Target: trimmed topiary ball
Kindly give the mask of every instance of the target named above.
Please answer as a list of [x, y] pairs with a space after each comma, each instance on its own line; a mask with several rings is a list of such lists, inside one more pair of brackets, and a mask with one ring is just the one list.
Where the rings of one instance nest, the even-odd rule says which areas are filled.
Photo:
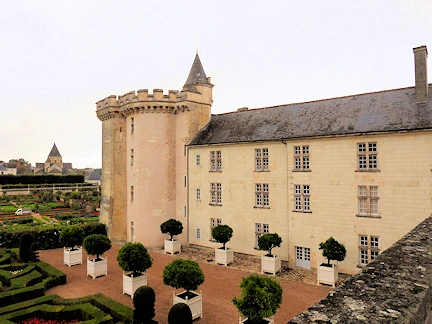
[[155, 315], [155, 293], [153, 289], [149, 286], [140, 286], [135, 292], [133, 298], [134, 309], [133, 316], [133, 324], [149, 323], [153, 323], [152, 319]]
[[267, 256], [272, 256], [272, 249], [276, 247], [280, 247], [282, 240], [280, 236], [276, 233], [269, 233], [261, 236], [258, 241], [258, 246], [260, 250], [264, 250], [268, 252]]
[[125, 271], [132, 271], [135, 277], [136, 276], [145, 271], [152, 266], [152, 259], [146, 248], [144, 247], [142, 243], [127, 243], [120, 249], [117, 258], [118, 263], [121, 268]]
[[83, 241], [83, 246], [87, 253], [91, 255], [95, 255], [96, 257], [96, 261], [102, 260], [101, 259], [101, 255], [107, 251], [111, 248], [111, 242], [107, 236], [100, 234], [94, 234], [87, 236]]
[[173, 219], [170, 219], [160, 225], [161, 232], [164, 234], [167, 234], [167, 232], [170, 236], [171, 241], [173, 240], [173, 236], [181, 234], [183, 230], [183, 226], [181, 222], [177, 220]]
[[218, 225], [212, 229], [212, 235], [214, 239], [218, 242], [223, 244], [223, 249], [225, 249], [225, 246], [228, 241], [232, 238], [233, 234], [233, 230], [230, 226], [226, 225]]
[[168, 323], [171, 324], [191, 324], [192, 322], [192, 313], [188, 305], [184, 303], [178, 303], [174, 305], [173, 305], [170, 310], [168, 314]]
[[180, 259], [175, 259], [169, 264], [165, 268], [163, 272], [163, 283], [172, 287], [176, 289], [183, 288], [189, 292], [191, 290], [196, 290], [204, 281], [204, 275], [201, 269], [196, 261]]
[[62, 246], [67, 247], [71, 247], [72, 251], [77, 249], [76, 246], [81, 245], [85, 236], [84, 231], [80, 226], [76, 225], [70, 225], [72, 226], [67, 226], [61, 230], [59, 237], [59, 241]]

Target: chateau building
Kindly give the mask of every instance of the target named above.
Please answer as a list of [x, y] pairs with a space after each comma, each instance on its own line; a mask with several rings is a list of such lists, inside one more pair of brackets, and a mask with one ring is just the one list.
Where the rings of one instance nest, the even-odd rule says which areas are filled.
[[102, 186], [101, 221], [107, 224], [110, 237], [117, 241], [138, 241], [149, 246], [161, 246], [164, 238], [159, 229], [160, 223], [172, 217], [182, 221], [185, 231], [180, 237], [182, 243], [211, 247], [219, 246], [211, 238], [211, 229], [219, 224], [227, 224], [233, 228], [234, 234], [228, 245], [238, 252], [257, 255], [264, 254], [256, 249], [258, 238], [265, 233], [277, 233], [284, 239], [281, 247], [273, 250], [293, 267], [314, 268], [323, 258], [317, 246], [331, 236], [347, 246], [347, 259], [339, 264], [339, 271], [349, 273], [356, 272], [431, 214], [432, 206], [432, 108], [427, 77], [427, 48], [423, 46], [414, 48], [415, 66], [415, 87], [410, 87], [315, 101], [255, 109], [242, 108], [230, 113], [211, 115], [212, 86], [197, 55], [182, 91], [169, 91], [167, 95], [157, 88], [151, 94], [146, 90], [133, 91], [119, 97], [111, 96], [97, 102], [97, 116], [102, 122]]
[[75, 173], [72, 167], [72, 163], [63, 163], [61, 155], [55, 143], [54, 144], [49, 154], [45, 163], [36, 162], [36, 165], [34, 171], [35, 174], [62, 174]]

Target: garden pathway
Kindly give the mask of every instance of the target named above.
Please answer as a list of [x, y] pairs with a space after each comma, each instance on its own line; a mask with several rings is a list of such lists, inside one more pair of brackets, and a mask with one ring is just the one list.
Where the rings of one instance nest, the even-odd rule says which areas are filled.
[[[47, 291], [46, 294], [57, 294], [65, 298], [81, 297], [97, 293], [101, 293], [114, 299], [121, 303], [133, 308], [132, 298], [122, 294], [122, 271], [117, 263], [116, 258], [121, 245], [114, 244], [110, 251], [105, 254], [108, 259], [108, 276], [95, 279], [86, 276], [86, 255], [83, 251], [84, 264], [68, 268], [63, 263], [63, 249], [44, 250], [40, 252], [40, 259], [63, 271], [67, 274], [67, 284], [55, 287]], [[233, 297], [240, 297], [240, 290], [238, 286], [242, 277], [247, 276], [250, 272], [217, 265], [207, 262], [198, 262], [205, 275], [205, 282], [199, 288], [203, 294], [203, 318], [194, 322], [198, 324], [237, 324], [240, 315], [231, 301]], [[323, 298], [332, 288], [321, 286], [317, 286], [281, 279], [281, 283], [284, 292], [282, 305], [275, 316], [275, 324], [286, 323], [309, 306]], [[172, 305], [173, 288], [164, 285], [162, 279], [163, 268], [177, 256], [163, 254], [158, 251], [150, 250], [154, 265], [148, 270], [148, 285], [152, 287], [156, 294], [156, 315], [154, 319], [160, 324], [167, 323], [167, 315]], [[181, 252], [180, 257], [186, 258], [185, 254]]]

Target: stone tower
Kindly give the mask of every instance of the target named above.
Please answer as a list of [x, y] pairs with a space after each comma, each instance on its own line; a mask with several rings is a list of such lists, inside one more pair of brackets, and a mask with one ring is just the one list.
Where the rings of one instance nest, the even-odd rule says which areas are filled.
[[146, 89], [129, 92], [122, 96], [110, 96], [96, 103], [96, 115], [102, 122], [102, 195], [100, 220], [107, 225], [109, 236], [114, 241], [140, 242], [147, 246], [162, 246], [164, 236], [160, 231], [160, 224], [173, 217], [183, 223], [184, 231], [180, 238], [183, 242], [187, 242], [187, 159], [185, 147], [202, 128], [207, 125], [211, 118], [212, 92], [213, 85], [207, 77], [197, 53], [186, 82], [181, 91], [171, 89], [165, 95], [161, 89], [154, 89], [152, 94]]
[[62, 157], [55, 143], [54, 144], [44, 164], [44, 172], [47, 173], [59, 173], [61, 174], [63, 170], [63, 166]]

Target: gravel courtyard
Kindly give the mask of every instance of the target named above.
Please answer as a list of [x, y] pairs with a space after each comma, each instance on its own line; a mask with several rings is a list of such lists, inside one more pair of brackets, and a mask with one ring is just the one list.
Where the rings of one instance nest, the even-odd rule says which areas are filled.
[[[205, 283], [199, 287], [203, 294], [203, 318], [194, 323], [209, 324], [238, 324], [239, 313], [230, 300], [234, 297], [240, 297], [240, 290], [238, 286], [242, 278], [253, 272], [260, 272], [260, 262], [257, 258], [235, 254], [235, 262], [227, 267], [215, 265], [213, 260], [214, 250], [189, 247], [182, 249], [181, 253], [174, 256], [163, 254], [162, 250], [149, 250], [153, 260], [153, 265], [148, 271], [148, 285], [152, 287], [156, 294], [156, 315], [154, 319], [161, 324], [167, 323], [167, 315], [172, 303], [172, 297], [174, 289], [162, 283], [162, 274], [164, 267], [177, 257], [192, 259], [198, 262], [205, 275]], [[40, 259], [54, 266], [67, 274], [67, 284], [55, 287], [47, 291], [46, 294], [57, 294], [65, 298], [80, 297], [100, 292], [124, 304], [133, 308], [132, 299], [128, 296], [122, 294], [122, 269], [118, 266], [116, 258], [121, 245], [114, 244], [110, 251], [103, 255], [108, 258], [108, 276], [95, 279], [86, 276], [86, 254], [83, 250], [84, 264], [71, 267], [63, 265], [63, 249], [45, 250], [40, 252]], [[305, 270], [291, 270], [283, 266], [282, 273], [278, 276], [284, 291], [282, 304], [275, 316], [275, 324], [285, 323], [312, 304], [320, 300], [330, 291], [332, 287], [316, 286], [316, 276], [314, 272]]]

